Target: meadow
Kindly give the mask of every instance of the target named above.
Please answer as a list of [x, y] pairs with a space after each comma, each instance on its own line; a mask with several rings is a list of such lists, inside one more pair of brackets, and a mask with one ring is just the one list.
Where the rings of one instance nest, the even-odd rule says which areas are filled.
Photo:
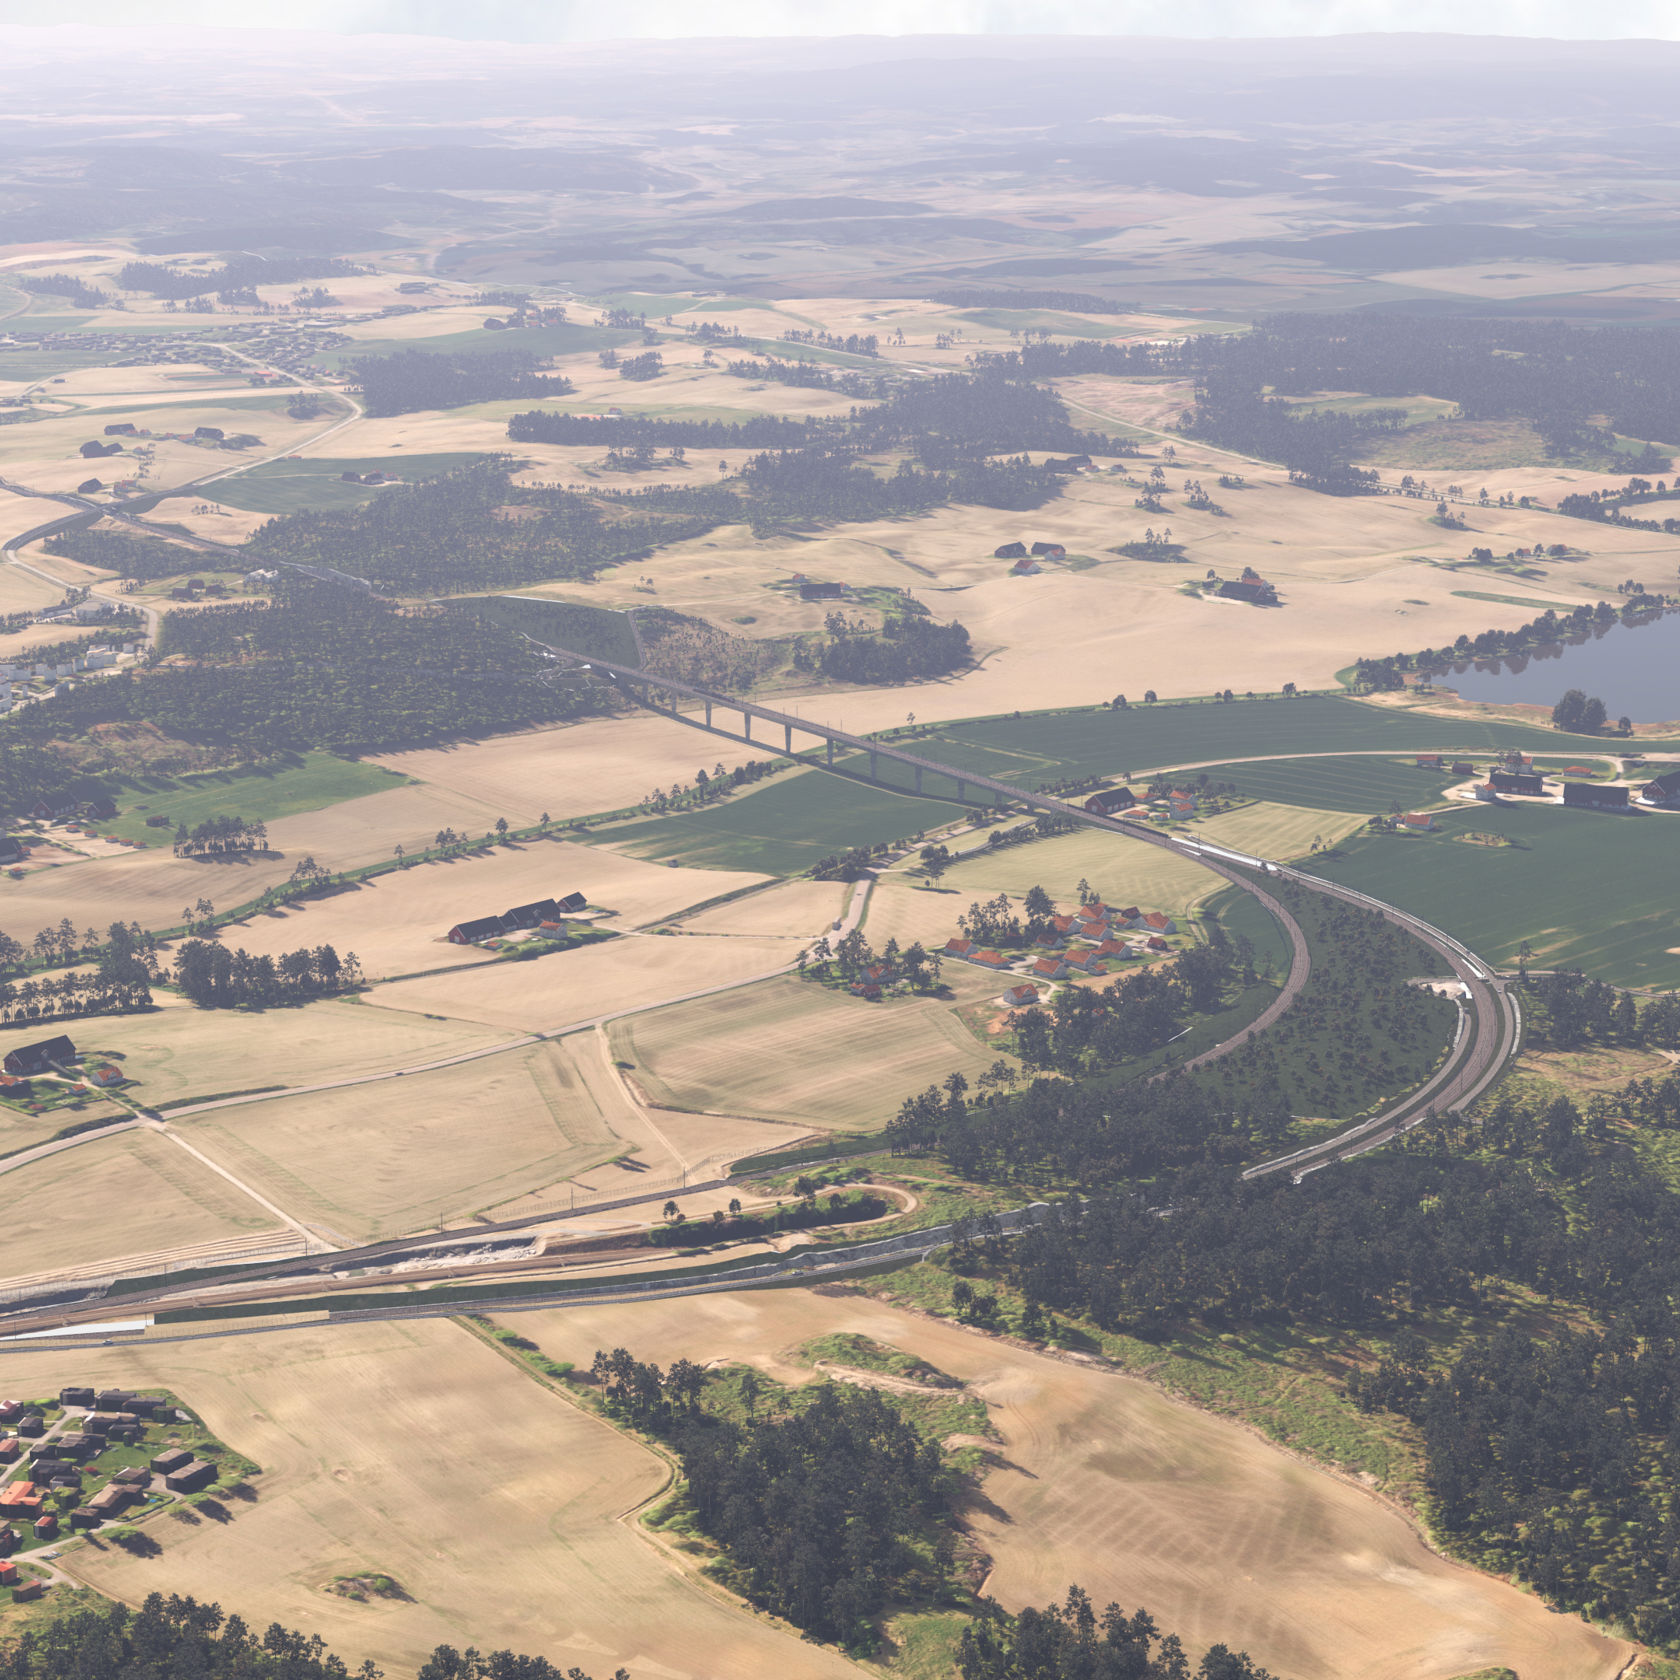
[[653, 1101], [673, 1107], [712, 1110], [800, 1122], [826, 1129], [878, 1130], [906, 1097], [958, 1070], [972, 1083], [996, 1058], [959, 1022], [949, 1005], [932, 998], [871, 1003], [793, 978], [778, 979], [627, 1018], [608, 1029], [614, 1055], [635, 1068], [635, 1076]]
[[[1670, 988], [1680, 986], [1680, 910], [1666, 884], [1672, 877], [1680, 824], [1660, 814], [1616, 815], [1549, 807], [1480, 806], [1438, 818], [1439, 834], [1358, 836], [1309, 866], [1314, 872], [1366, 891], [1430, 920], [1500, 966], [1515, 966], [1524, 940], [1532, 945], [1534, 967], [1571, 967], [1624, 986]], [[1455, 838], [1469, 832], [1496, 833], [1515, 842], [1508, 846], [1477, 846]]]

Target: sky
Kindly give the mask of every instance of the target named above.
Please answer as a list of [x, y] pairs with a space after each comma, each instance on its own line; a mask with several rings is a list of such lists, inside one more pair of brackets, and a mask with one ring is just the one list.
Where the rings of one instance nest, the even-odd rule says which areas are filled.
[[[1367, 32], [1412, 32], [1592, 39], [1680, 39], [1680, 0], [1616, 0], [1607, 6], [1588, 0], [1177, 0], [1169, 7], [1156, 0], [705, 0], [617, 0], [610, 6], [587, 0], [246, 0], [232, 8], [223, 0], [147, 0], [144, 26], [270, 29], [427, 35], [487, 40], [548, 41], [644, 38], [963, 34], [1100, 35], [1199, 38], [1326, 35]], [[135, 25], [139, 20], [132, 0], [76, 0], [77, 25]], [[37, 25], [49, 21], [40, 0], [0, 0], [0, 25]]]

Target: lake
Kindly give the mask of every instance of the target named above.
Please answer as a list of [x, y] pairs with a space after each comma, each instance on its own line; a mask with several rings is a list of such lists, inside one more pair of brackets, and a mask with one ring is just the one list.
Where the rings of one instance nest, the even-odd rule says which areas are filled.
[[1640, 724], [1680, 720], [1680, 612], [1668, 612], [1632, 625], [1615, 622], [1573, 639], [1509, 658], [1472, 660], [1432, 674], [1437, 684], [1454, 689], [1464, 700], [1554, 705], [1567, 689], [1576, 688], [1602, 699], [1612, 722], [1624, 714]]

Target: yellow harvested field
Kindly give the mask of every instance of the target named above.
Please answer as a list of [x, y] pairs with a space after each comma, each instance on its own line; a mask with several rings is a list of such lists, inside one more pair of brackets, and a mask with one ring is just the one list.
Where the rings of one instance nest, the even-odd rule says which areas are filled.
[[[540, 839], [492, 846], [483, 852], [382, 874], [341, 891], [253, 915], [221, 932], [221, 942], [259, 954], [275, 954], [304, 945], [332, 944], [341, 954], [354, 951], [369, 979], [487, 964], [495, 959], [481, 949], [450, 944], [445, 935], [454, 924], [541, 899], [583, 890], [592, 905], [619, 912], [604, 925], [631, 928], [763, 877], [742, 873], [673, 869], [570, 842]], [[398, 789], [275, 823], [270, 831], [271, 845], [278, 830], [329, 829], [357, 806], [397, 798], [418, 790]], [[324, 865], [336, 860], [324, 845], [290, 850], [294, 858], [307, 848]]]
[[509, 1035], [495, 1029], [371, 1008], [351, 1000], [323, 999], [269, 1018], [277, 1030], [264, 1030], [248, 1015], [233, 1010], [202, 1010], [186, 1005], [150, 1014], [106, 1017], [82, 1029], [78, 1039], [117, 1060], [126, 1076], [141, 1083], [136, 1096], [149, 1106], [274, 1085], [302, 1085], [337, 1077], [352, 1077], [439, 1059], [505, 1040]]
[[932, 999], [895, 999], [874, 1004], [791, 977], [627, 1018], [608, 1029], [615, 1057], [635, 1064], [636, 1078], [654, 1102], [684, 1108], [759, 1115], [827, 1128], [877, 1129], [893, 1117], [903, 1099], [958, 1070], [972, 1083], [996, 1058], [960, 1022], [949, 1004]]
[[[496, 1221], [541, 1216], [627, 1196], [682, 1192], [688, 1184], [713, 1178], [743, 1156], [786, 1147], [811, 1133], [807, 1126], [769, 1123], [735, 1116], [693, 1115], [649, 1107], [631, 1082], [636, 1076], [615, 1067], [607, 1033], [592, 1028], [554, 1041], [560, 1076], [567, 1082], [568, 1100], [584, 1118], [580, 1123], [597, 1125], [619, 1140], [626, 1159], [609, 1160], [592, 1169], [573, 1169], [568, 1178], [547, 1184], [483, 1212]], [[685, 1199], [683, 1205], [692, 1218], [723, 1204], [729, 1193], [726, 1189], [705, 1200]], [[645, 1222], [649, 1214], [632, 1209], [608, 1218], [608, 1224]]]
[[706, 989], [739, 984], [792, 963], [806, 939], [760, 935], [729, 937], [633, 935], [597, 946], [553, 955], [528, 963], [497, 963], [446, 974], [377, 985], [367, 996], [375, 1006], [435, 1013], [526, 1031], [550, 1031], [607, 1016], [675, 1001]]
[[1182, 913], [1224, 886], [1224, 880], [1193, 861], [1146, 842], [1106, 831], [1086, 829], [1073, 833], [978, 855], [951, 866], [940, 885], [958, 889], [958, 908], [965, 909], [972, 898], [1004, 892], [1020, 897], [1033, 885], [1040, 885], [1065, 908], [1078, 902], [1077, 883], [1084, 878], [1107, 903]]
[[644, 714], [527, 732], [441, 748], [422, 748], [367, 756], [367, 760], [468, 799], [522, 827], [536, 822], [545, 810], [557, 819], [628, 807], [645, 798], [652, 788], [692, 782], [697, 770], [721, 761], [731, 767], [749, 755], [747, 750], [669, 720]]
[[0, 880], [0, 924], [26, 943], [38, 928], [56, 924], [67, 915], [78, 929], [91, 925], [102, 929], [115, 919], [153, 929], [178, 924], [182, 909], [203, 897], [222, 907], [240, 904], [289, 879], [295, 860], [274, 854], [232, 854], [206, 858], [176, 857], [165, 844], [144, 850], [113, 850], [104, 856], [71, 862], [69, 853], [47, 853], [67, 860], [55, 868], [32, 869], [20, 880]]
[[804, 880], [789, 880], [683, 919], [680, 925], [685, 932], [718, 935], [785, 934], [812, 939], [842, 915], [851, 888], [842, 883]]
[[0, 1275], [17, 1276], [276, 1230], [279, 1222], [263, 1208], [167, 1138], [150, 1131], [139, 1130], [88, 1143], [1, 1174], [9, 1213], [0, 1238]]
[[[798, 1639], [692, 1582], [621, 1517], [666, 1486], [664, 1461], [528, 1377], [517, 1365], [455, 1324], [439, 1321], [284, 1330], [275, 1334], [157, 1346], [7, 1349], [0, 1365], [9, 1382], [42, 1393], [71, 1381], [169, 1387], [221, 1438], [262, 1466], [256, 1503], [230, 1502], [230, 1523], [148, 1524], [164, 1548], [165, 1590], [219, 1603], [260, 1629], [272, 1621], [318, 1633], [354, 1668], [367, 1657], [389, 1672], [413, 1673], [438, 1644], [526, 1652], [602, 1676], [623, 1665], [641, 1680], [855, 1680], [861, 1672], [837, 1654]], [[78, 1549], [67, 1561], [87, 1584], [136, 1605], [161, 1586], [157, 1559], [137, 1559], [115, 1547]], [[336, 1577], [373, 1571], [390, 1574], [407, 1598], [359, 1604], [327, 1591]]]
[[293, 858], [308, 853], [324, 866], [336, 870], [391, 858], [398, 843], [410, 852], [433, 845], [438, 832], [448, 829], [476, 837], [492, 831], [500, 811], [446, 788], [414, 785], [392, 787], [293, 816], [281, 817], [268, 824], [269, 845]]
[[1526, 1680], [1612, 1680], [1631, 1649], [1510, 1586], [1435, 1556], [1395, 1509], [1351, 1483], [1313, 1468], [1233, 1424], [1189, 1408], [1139, 1380], [1063, 1361], [857, 1297], [780, 1290], [510, 1315], [506, 1321], [552, 1356], [587, 1364], [597, 1347], [623, 1345], [641, 1360], [750, 1361], [783, 1380], [808, 1380], [812, 1373], [787, 1360], [787, 1350], [815, 1335], [849, 1331], [897, 1347], [966, 1382], [986, 1403], [1002, 1440], [970, 1527], [995, 1564], [986, 1589], [1007, 1608], [1046, 1604], [1078, 1581], [1099, 1607], [1116, 1599], [1128, 1610], [1142, 1604], [1196, 1654], [1215, 1641], [1248, 1650], [1258, 1663], [1293, 1680], [1447, 1680], [1489, 1666], [1508, 1666]]
[[225, 1108], [177, 1122], [195, 1147], [287, 1212], [338, 1242], [357, 1243], [440, 1225], [555, 1182], [620, 1152], [623, 1145], [581, 1096], [565, 1057], [551, 1044], [540, 1044], [401, 1079]]
[[1260, 802], [1239, 809], [1198, 820], [1191, 826], [1194, 835], [1265, 858], [1284, 859], [1308, 853], [1315, 838], [1330, 846], [1364, 826], [1364, 818], [1356, 814]]

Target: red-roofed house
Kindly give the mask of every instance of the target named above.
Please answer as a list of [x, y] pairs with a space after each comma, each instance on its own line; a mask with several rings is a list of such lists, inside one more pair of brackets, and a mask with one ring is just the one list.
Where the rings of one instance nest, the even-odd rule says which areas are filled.
[[1157, 935], [1171, 934], [1176, 932], [1176, 925], [1172, 918], [1163, 912], [1155, 911], [1140, 917], [1140, 926]]
[[1165, 939], [1158, 936], [1151, 936], [1146, 942], [1146, 948], [1152, 951], [1164, 952], [1170, 949]]
[[975, 943], [965, 937], [951, 937], [943, 948], [943, 955], [965, 959], [970, 958], [976, 949]]
[[1480, 801], [1492, 803], [1499, 803], [1499, 790], [1490, 782], [1477, 784], [1473, 790], [1473, 797]]
[[1435, 827], [1434, 817], [1427, 813], [1408, 813], [1400, 817], [1399, 822], [1404, 829], [1415, 831], [1433, 831]]
[[1036, 979], [1055, 980], [1065, 979], [1069, 971], [1066, 961], [1059, 957], [1041, 957], [1035, 961], [1031, 973]]
[[1123, 926], [1132, 926], [1137, 924], [1142, 914], [1141, 910], [1136, 905], [1113, 912], [1111, 920], [1116, 923]]
[[969, 960], [979, 966], [1000, 970], [1009, 969], [1012, 960], [995, 950], [982, 950], [976, 952]]
[[1096, 951], [1086, 951], [1071, 954], [1065, 959], [1069, 969], [1089, 975], [1102, 975], [1106, 973], [1106, 967]]
[[1040, 994], [1035, 986], [1023, 983], [1008, 988], [1004, 995], [1004, 1002], [1014, 1008], [1028, 1007], [1037, 1003]]
[[1128, 957], [1131, 953], [1130, 948], [1120, 940], [1109, 937], [1096, 947], [1095, 954], [1101, 957]]
[[1075, 918], [1071, 916], [1062, 915], [1051, 918], [1050, 926], [1059, 934], [1065, 936], [1073, 932], [1076, 926]]

